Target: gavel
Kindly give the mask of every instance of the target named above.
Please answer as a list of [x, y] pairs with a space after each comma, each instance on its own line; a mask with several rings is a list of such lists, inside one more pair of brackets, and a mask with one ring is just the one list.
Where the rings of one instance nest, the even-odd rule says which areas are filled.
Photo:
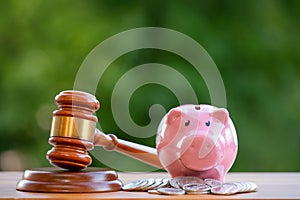
[[96, 146], [101, 146], [106, 150], [111, 151], [113, 150], [141, 161], [158, 168], [163, 168], [158, 158], [156, 149], [150, 147], [119, 139], [114, 134], [105, 134], [96, 128], [97, 118], [94, 114], [100, 107], [99, 101], [91, 94], [84, 92], [72, 90], [69, 90], [60, 92], [55, 98], [55, 103], [60, 109], [53, 111], [53, 116], [49, 141], [50, 144], [53, 145], [52, 149], [48, 151], [46, 156], [52, 166], [75, 171], [80, 170], [85, 168], [91, 164], [92, 159], [88, 153], [88, 151], [93, 149]]

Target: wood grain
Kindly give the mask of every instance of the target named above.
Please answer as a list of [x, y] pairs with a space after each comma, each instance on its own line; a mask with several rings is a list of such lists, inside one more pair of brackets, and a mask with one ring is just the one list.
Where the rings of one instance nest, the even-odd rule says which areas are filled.
[[[207, 195], [194, 195], [174, 196], [170, 196], [149, 194], [145, 192], [129, 192], [121, 191], [115, 192], [93, 193], [66, 194], [58, 193], [41, 193], [21, 192], [16, 190], [16, 183], [21, 179], [23, 172], [0, 172], [0, 199], [84, 199], [88, 200], [101, 199], [105, 200], [112, 199], [171, 199], [199, 199], [203, 200], [210, 199], [280, 199], [300, 199], [300, 173], [229, 173], [226, 178], [226, 181], [252, 181], [258, 183], [258, 192], [239, 194], [229, 196]], [[134, 180], [146, 178], [156, 178], [169, 177], [167, 173], [142, 173], [119, 173], [119, 179], [126, 183]]]

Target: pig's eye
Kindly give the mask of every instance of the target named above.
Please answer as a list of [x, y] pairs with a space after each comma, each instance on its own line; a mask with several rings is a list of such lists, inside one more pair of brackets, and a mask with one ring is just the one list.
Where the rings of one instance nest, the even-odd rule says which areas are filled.
[[210, 125], [210, 121], [206, 121], [208, 122], [205, 122], [205, 125], [209, 127]]
[[190, 120], [189, 120], [185, 122], [185, 126], [189, 126], [190, 122]]

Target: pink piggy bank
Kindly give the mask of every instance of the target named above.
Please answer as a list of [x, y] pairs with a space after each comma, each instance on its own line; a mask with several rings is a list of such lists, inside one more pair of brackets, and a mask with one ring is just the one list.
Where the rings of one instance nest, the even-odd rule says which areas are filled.
[[207, 178], [211, 178], [224, 181], [225, 176], [233, 164], [237, 154], [238, 145], [236, 131], [233, 123], [229, 116], [228, 111], [223, 108], [217, 108], [213, 106], [200, 104], [202, 105], [184, 105], [171, 109], [164, 117], [159, 125], [156, 140], [156, 146], [160, 162], [172, 177], [181, 176], [196, 176], [203, 179]]

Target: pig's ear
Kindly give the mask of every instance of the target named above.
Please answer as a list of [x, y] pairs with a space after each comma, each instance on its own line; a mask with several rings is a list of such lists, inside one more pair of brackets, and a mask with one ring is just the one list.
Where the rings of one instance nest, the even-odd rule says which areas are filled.
[[218, 109], [214, 111], [213, 112], [211, 115], [213, 117], [217, 119], [223, 123], [226, 124], [228, 121], [229, 115], [227, 110], [223, 108], [219, 108], [221, 109]]
[[181, 111], [177, 110], [171, 110], [171, 111], [168, 115], [167, 120], [167, 124], [171, 124], [175, 121], [177, 121], [175, 120], [181, 117]]

